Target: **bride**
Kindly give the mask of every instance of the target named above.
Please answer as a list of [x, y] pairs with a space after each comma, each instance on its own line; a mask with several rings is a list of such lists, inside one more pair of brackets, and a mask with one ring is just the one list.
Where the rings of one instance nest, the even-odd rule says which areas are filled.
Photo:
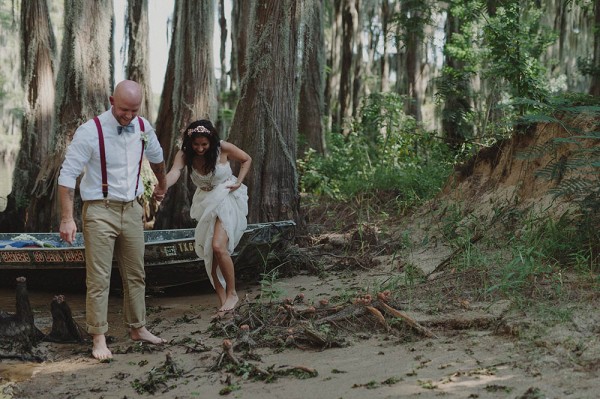
[[[195, 249], [198, 256], [204, 260], [207, 273], [219, 299], [220, 306], [218, 312], [222, 313], [233, 310], [238, 302], [238, 297], [235, 286], [235, 275], [232, 254], [247, 226], [248, 202], [247, 187], [242, 183], [248, 172], [252, 161], [250, 156], [235, 145], [219, 139], [218, 132], [209, 120], [198, 120], [190, 124], [184, 131], [181, 149], [177, 152], [171, 169], [166, 176], [168, 188], [176, 183], [184, 167], [187, 167], [191, 180], [196, 186], [189, 215], [198, 222], [195, 231]], [[233, 175], [229, 160], [240, 161], [241, 167], [237, 177]]]

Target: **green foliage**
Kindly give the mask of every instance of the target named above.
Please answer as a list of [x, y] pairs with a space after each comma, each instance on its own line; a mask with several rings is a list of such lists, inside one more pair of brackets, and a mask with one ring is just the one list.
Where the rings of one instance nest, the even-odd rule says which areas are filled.
[[510, 95], [514, 98], [528, 98], [542, 101], [547, 95], [547, 89], [545, 85], [545, 70], [539, 60], [541, 54], [555, 39], [555, 35], [551, 33], [549, 29], [540, 26], [541, 11], [534, 8], [522, 8], [518, 0], [509, 0], [497, 9], [497, 14], [489, 19], [489, 23], [484, 30], [484, 35], [486, 39], [490, 63], [489, 76], [502, 77], [508, 82]]
[[448, 176], [451, 167], [449, 154], [445, 145], [432, 133], [423, 131], [412, 117], [406, 115], [401, 111], [403, 107], [403, 98], [395, 93], [376, 93], [367, 97], [360, 110], [360, 118], [353, 124], [351, 133], [346, 137], [338, 133], [330, 133], [327, 137], [327, 146], [329, 153], [323, 157], [310, 150], [298, 162], [301, 190], [342, 200], [350, 198], [359, 193], [381, 190], [394, 193], [398, 201], [409, 204], [421, 201], [434, 195]]
[[[556, 198], [561, 197], [569, 198], [573, 203], [579, 206], [586, 220], [595, 220], [595, 216], [600, 208], [600, 180], [599, 176], [600, 166], [600, 149], [596, 144], [600, 136], [600, 129], [595, 119], [600, 113], [600, 106], [597, 105], [598, 99], [582, 96], [575, 99], [560, 97], [550, 99], [546, 102], [529, 102], [539, 111], [520, 118], [520, 124], [533, 124], [543, 121], [558, 124], [564, 128], [567, 133], [566, 137], [554, 137], [547, 142], [530, 148], [516, 155], [522, 159], [534, 159], [549, 155], [552, 159], [536, 172], [537, 176], [556, 182], [555, 186], [549, 190]], [[585, 130], [568, 122], [576, 116], [580, 119], [586, 114], [593, 125]]]
[[433, 4], [420, 0], [402, 0], [401, 3], [400, 12], [396, 13], [392, 19], [392, 22], [398, 25], [400, 35], [399, 39], [406, 43], [406, 42], [410, 41], [412, 36], [416, 38], [422, 38], [424, 34], [424, 26], [431, 24]]
[[268, 272], [261, 274], [261, 278], [260, 282], [261, 288], [261, 292], [260, 296], [262, 300], [266, 299], [270, 301], [270, 302], [278, 299], [285, 293], [278, 283], [278, 277], [279, 273], [276, 267]]
[[547, 217], [531, 217], [526, 221], [524, 226], [510, 242], [512, 258], [496, 272], [496, 282], [488, 291], [493, 292], [500, 292], [521, 302], [525, 301], [529, 298], [537, 298], [550, 295], [561, 297], [564, 286], [564, 271], [573, 270], [594, 276], [594, 271], [598, 271], [597, 244], [599, 238], [594, 231], [584, 228], [577, 224], [573, 218], [566, 214], [557, 220]]

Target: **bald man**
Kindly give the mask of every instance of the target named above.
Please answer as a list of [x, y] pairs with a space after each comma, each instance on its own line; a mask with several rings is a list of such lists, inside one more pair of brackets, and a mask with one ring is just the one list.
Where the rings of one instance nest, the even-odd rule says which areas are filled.
[[147, 158], [158, 181], [154, 195], [157, 200], [162, 199], [166, 190], [165, 167], [162, 149], [153, 128], [147, 120], [137, 115], [143, 99], [142, 87], [134, 81], [127, 80], [119, 83], [110, 97], [111, 109], [83, 124], [77, 129], [67, 150], [58, 181], [61, 204], [61, 215], [60, 234], [62, 239], [70, 244], [74, 241], [77, 228], [73, 216], [74, 193], [77, 177], [84, 172], [79, 188], [83, 203], [82, 218], [86, 263], [86, 328], [93, 338], [92, 356], [102, 361], [113, 357], [107, 345], [105, 335], [108, 330], [107, 314], [113, 254], [117, 260], [123, 287], [123, 314], [131, 339], [159, 345], [165, 341], [151, 333], [146, 327], [143, 210], [137, 199], [145, 190], [140, 175], [142, 157]]

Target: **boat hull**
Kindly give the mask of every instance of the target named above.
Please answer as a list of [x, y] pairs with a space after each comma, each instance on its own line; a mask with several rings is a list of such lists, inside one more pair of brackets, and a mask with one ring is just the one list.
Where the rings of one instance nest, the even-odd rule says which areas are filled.
[[[4, 233], [0, 235], [0, 243], [5, 244], [0, 249], [0, 286], [14, 286], [16, 277], [25, 276], [29, 288], [46, 288], [54, 290], [85, 290], [85, 250], [82, 233], [78, 233], [72, 246], [60, 240], [58, 233], [27, 233], [23, 235]], [[145, 252], [144, 257], [146, 276], [146, 285], [149, 290], [160, 290], [172, 287], [209, 281], [203, 261], [197, 257], [194, 248], [194, 229], [176, 229], [174, 230], [153, 230], [145, 231]], [[261, 271], [275, 247], [292, 238], [295, 232], [295, 224], [291, 221], [249, 224], [232, 256], [237, 271], [253, 268]], [[111, 288], [120, 288], [120, 278], [117, 261], [113, 259], [113, 269], [111, 277]], [[19, 249], [14, 245], [25, 245]]]

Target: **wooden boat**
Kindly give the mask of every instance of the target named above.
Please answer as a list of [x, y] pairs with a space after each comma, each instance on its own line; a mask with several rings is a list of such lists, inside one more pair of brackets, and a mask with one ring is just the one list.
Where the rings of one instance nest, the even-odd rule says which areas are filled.
[[[0, 233], [0, 285], [7, 287], [14, 287], [16, 278], [20, 276], [26, 277], [28, 287], [55, 290], [85, 290], [85, 256], [83, 235], [78, 232], [74, 243], [70, 245], [61, 240], [58, 233], [26, 233], [22, 234]], [[202, 260], [197, 257], [194, 248], [194, 229], [175, 229], [173, 230], [153, 230], [145, 231], [145, 264], [147, 289], [152, 290], [160, 290], [170, 287], [209, 281]], [[284, 241], [291, 239], [295, 233], [295, 224], [292, 220], [248, 225], [233, 255], [234, 263], [237, 271], [253, 268], [260, 271], [267, 261], [272, 250]], [[111, 278], [111, 287], [120, 287], [120, 279], [117, 263], [113, 259], [113, 272]]]

